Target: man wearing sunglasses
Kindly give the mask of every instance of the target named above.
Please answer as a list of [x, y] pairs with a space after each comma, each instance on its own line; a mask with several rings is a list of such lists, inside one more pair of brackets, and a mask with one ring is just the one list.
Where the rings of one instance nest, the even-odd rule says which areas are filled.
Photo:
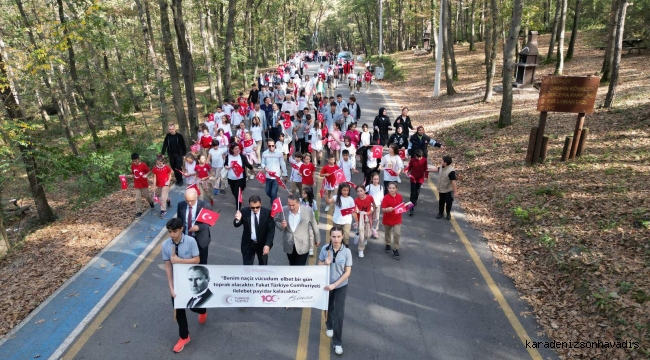
[[257, 254], [258, 265], [267, 265], [268, 261], [268, 254], [272, 246], [275, 232], [275, 223], [270, 210], [266, 208], [261, 207], [261, 197], [254, 195], [249, 198], [249, 207], [245, 207], [236, 212], [233, 224], [237, 227], [245, 226], [241, 239], [241, 249], [243, 261], [243, 265], [254, 265], [254, 259]]

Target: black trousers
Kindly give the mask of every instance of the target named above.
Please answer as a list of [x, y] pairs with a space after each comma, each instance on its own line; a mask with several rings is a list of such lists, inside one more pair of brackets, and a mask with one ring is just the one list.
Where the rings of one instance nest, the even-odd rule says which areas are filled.
[[422, 184], [418, 183], [411, 182], [410, 184], [411, 188], [410, 193], [410, 202], [414, 204], [412, 205], [417, 205], [417, 203], [420, 191]]
[[309, 254], [308, 252], [302, 255], [298, 254], [294, 244], [293, 248], [293, 252], [291, 254], [287, 254], [290, 266], [303, 266], [307, 264], [307, 262]]
[[453, 200], [452, 193], [454, 192], [449, 192], [447, 193], [439, 193], [439, 213], [443, 214], [442, 213], [445, 208], [446, 205], [446, 210], [449, 215], [452, 207]]
[[170, 165], [174, 172], [177, 184], [182, 184], [183, 182], [183, 175], [176, 169], [182, 169], [183, 167], [183, 158], [181, 155], [175, 154], [176, 155], [171, 155], [169, 161], [170, 161]]
[[203, 265], [207, 264], [208, 254], [208, 246], [204, 247], [198, 246], [199, 250], [199, 254], [200, 260], [199, 264], [203, 264]]
[[261, 241], [255, 242], [251, 241], [246, 249], [242, 253], [243, 265], [254, 265], [254, 259], [257, 254], [258, 264], [261, 265], [268, 265], [268, 255], [263, 255], [263, 251], [264, 245]]
[[388, 193], [388, 185], [389, 185], [391, 181], [384, 181], [384, 195], [385, 197]]
[[342, 331], [344, 316], [347, 285], [338, 288], [331, 291], [330, 290], [327, 316], [326, 327], [334, 331], [332, 342], [334, 346], [342, 346]]
[[[278, 127], [272, 127], [269, 131], [269, 137], [273, 139], [276, 143], [277, 142], [279, 137], [280, 131]], [[261, 162], [261, 159], [260, 160]]]
[[239, 190], [241, 187], [242, 195], [246, 187], [246, 178], [245, 176], [240, 179], [234, 180], [228, 179], [228, 183], [230, 187], [235, 200], [235, 205], [238, 206], [238, 209], [241, 209], [242, 205], [243, 204], [238, 202]]
[[[178, 324], [179, 330], [179, 338], [186, 339], [189, 335], [189, 331], [187, 318], [186, 313], [186, 308], [180, 309], [175, 309], [176, 315], [176, 320]], [[204, 308], [192, 308], [191, 311], [200, 314], [204, 314], [208, 311]], [[174, 304], [174, 298], [170, 298], [172, 299], [172, 304]]]

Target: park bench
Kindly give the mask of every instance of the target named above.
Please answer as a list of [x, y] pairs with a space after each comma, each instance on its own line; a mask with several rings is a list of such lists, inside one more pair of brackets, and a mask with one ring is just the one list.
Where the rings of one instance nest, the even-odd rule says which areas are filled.
[[[649, 47], [645, 45], [644, 44], [644, 39], [627, 39], [622, 41], [622, 50], [627, 50], [629, 55], [633, 50], [636, 50], [640, 54], [641, 50], [645, 50]], [[605, 50], [606, 46], [602, 45], [604, 46], [598, 46], [597, 49], [601, 50]]]

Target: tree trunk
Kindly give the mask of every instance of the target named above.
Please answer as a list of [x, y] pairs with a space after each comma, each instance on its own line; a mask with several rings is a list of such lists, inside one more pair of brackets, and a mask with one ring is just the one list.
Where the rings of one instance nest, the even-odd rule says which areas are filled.
[[172, 9], [179, 53], [181, 64], [181, 70], [185, 87], [186, 102], [188, 110], [189, 130], [192, 134], [197, 133], [199, 124], [194, 84], [195, 78], [195, 72], [192, 55], [189, 49], [186, 39], [186, 30], [182, 10], [182, 0], [172, 0]]
[[475, 1], [477, 0], [471, 0], [471, 9], [469, 22], [470, 30], [470, 43], [469, 50], [471, 51], [475, 51], [475, 43], [474, 45], [475, 39], [475, 20], [474, 22], [475, 16]]
[[182, 92], [180, 84], [180, 79], [173, 47], [173, 43], [168, 15], [168, 5], [167, 0], [158, 0], [160, 10], [161, 22], [162, 42], [169, 73], [172, 91], [172, 101], [174, 108], [176, 121], [178, 124], [180, 133], [184, 136], [186, 146], [189, 145], [190, 133], [190, 128], [186, 116], [182, 98]]
[[[498, 27], [499, 15], [496, 0], [491, 0], [491, 7], [490, 11], [491, 19], [491, 24], [489, 27], [490, 31], [485, 38], [485, 44], [486, 50], [489, 46], [490, 49], [486, 51], [486, 90], [483, 102], [489, 102], [492, 100], [494, 75], [495, 75], [496, 59], [498, 44], [498, 34], [499, 30]], [[489, 59], [487, 56], [489, 52]]]
[[[447, 26], [447, 24], [450, 20], [449, 14], [443, 10], [442, 22], [440, 25], [443, 29], [443, 44], [444, 62], [446, 82], [447, 91], [447, 95], [451, 96], [456, 94], [453, 84], [453, 76], [452, 71], [450, 65], [450, 53], [449, 49], [450, 45], [449, 39], [450, 33], [450, 27]], [[444, 8], [446, 2], [451, 0], [442, 0], [440, 5]]]
[[447, 40], [448, 49], [451, 65], [453, 77], [453, 81], [458, 81], [458, 73], [456, 61], [455, 57], [454, 44], [455, 43], [453, 34], [451, 21], [452, 17], [452, 13], [451, 0], [447, 0], [448, 16], [449, 20], [447, 26], [448, 35]]
[[549, 46], [549, 48], [545, 62], [549, 64], [552, 60], [554, 52], [556, 39], [559, 20], [561, 9], [561, 2], [565, 0], [557, 0], [555, 14], [552, 26], [551, 32], [551, 36]]
[[431, 0], [431, 11], [432, 15], [431, 20], [431, 35], [432, 53], [432, 57], [435, 63], [436, 59], [437, 46], [439, 46], [438, 41], [438, 31], [436, 31], [436, 20], [439, 15], [439, 11], [440, 9], [435, 6], [435, 0]]
[[34, 90], [37, 101], [39, 108], [39, 112], [41, 116], [43, 122], [44, 128], [44, 130], [48, 131], [49, 130], [48, 126], [48, 122], [50, 121], [49, 115], [48, 115], [46, 110], [45, 109], [44, 103], [40, 94], [39, 90], [36, 87]]
[[212, 57], [209, 50], [208, 37], [208, 33], [206, 27], [206, 15], [207, 9], [203, 6], [204, 2], [198, 6], [199, 11], [198, 18], [199, 16], [200, 29], [203, 47], [203, 51], [205, 59], [205, 63], [209, 88], [210, 92], [210, 101], [217, 101], [216, 88], [213, 77], [213, 72]]
[[461, 29], [457, 32], [457, 41], [458, 39], [462, 42], [466, 40], [465, 23], [463, 13], [464, 4], [463, 0], [459, 0], [459, 2], [456, 9], [457, 13], [457, 23], [456, 25], [457, 29]]
[[617, 28], [618, 24], [619, 14], [620, 9], [619, 2], [621, 0], [612, 0], [612, 7], [610, 13], [608, 26], [607, 30], [608, 36], [608, 40], [605, 52], [603, 64], [601, 70], [602, 76], [599, 83], [605, 83], [609, 82], [611, 77], [612, 71], [612, 64], [614, 60], [614, 52], [616, 33]]
[[216, 72], [216, 89], [218, 101], [219, 103], [223, 103], [223, 95], [221, 63], [219, 61], [217, 54], [217, 49], [220, 49], [219, 44], [218, 31], [216, 25], [212, 20], [212, 16], [216, 16], [216, 6], [212, 5], [209, 8], [207, 20], [207, 26], [209, 30], [208, 42], [210, 46], [212, 58]]
[[572, 59], [577, 38], [578, 31], [579, 27], [579, 22], [581, 7], [580, 9], [581, 4], [581, 0], [576, 0], [572, 30], [569, 46], [565, 57], [565, 61], [569, 61]]
[[[41, 183], [36, 161], [31, 143], [31, 141], [23, 141], [23, 138], [16, 142], [21, 153], [21, 157], [26, 171], [31, 193], [34, 200], [40, 223], [46, 223], [55, 219], [54, 213], [47, 200], [45, 192]], [[3, 102], [3, 104], [9, 118], [15, 120], [23, 122], [25, 118], [17, 100], [15, 94], [9, 86], [0, 87], [0, 98]], [[4, 57], [0, 53], [0, 72], [3, 78], [7, 78], [6, 68], [4, 61]]]
[[605, 108], [611, 108], [616, 95], [616, 91], [619, 75], [620, 64], [621, 60], [622, 44], [623, 40], [626, 11], [628, 4], [627, 0], [620, 0], [619, 4], [618, 17], [616, 32], [614, 52], [614, 60], [612, 66], [612, 72], [608, 90], [604, 104]]
[[161, 70], [157, 62], [157, 57], [151, 41], [152, 35], [149, 31], [141, 0], [134, 0], [138, 9], [140, 23], [142, 28], [145, 44], [148, 50], [151, 63], [154, 69], [154, 72], [157, 84], [161, 111], [161, 116], [162, 134], [166, 133], [168, 122], [168, 111], [166, 101], [164, 84]]
[[[224, 78], [225, 98], [230, 99], [233, 93], [232, 90], [232, 54], [235, 29], [234, 27], [236, 7], [237, 0], [228, 0], [228, 12], [224, 52]], [[277, 38], [277, 29], [275, 32]]]
[[404, 29], [404, 7], [403, 0], [397, 0], [398, 12], [398, 19], [397, 46], [397, 50], [399, 51], [403, 51], [404, 49]]
[[517, 43], [523, 12], [523, 6], [524, 0], [514, 0], [512, 19], [506, 45], [504, 51], [503, 80], [503, 97], [498, 124], [499, 127], [509, 126], [512, 122], [512, 117], [513, 95], [512, 86], [516, 41]]
[[562, 75], [563, 71], [564, 59], [564, 50], [563, 48], [564, 44], [565, 28], [566, 20], [567, 4], [568, 0], [560, 0], [562, 4], [561, 5], [561, 12], [560, 21], [558, 27], [558, 33], [559, 31], [558, 39], [558, 43], [556, 65], [554, 75]]

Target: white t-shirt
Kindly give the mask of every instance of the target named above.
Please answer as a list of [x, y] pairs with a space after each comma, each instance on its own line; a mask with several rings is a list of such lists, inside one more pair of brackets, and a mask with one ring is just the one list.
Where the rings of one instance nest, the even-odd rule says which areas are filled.
[[238, 112], [234, 112], [231, 116], [231, 123], [234, 127], [238, 127], [239, 125], [243, 120], [243, 116]]
[[209, 150], [209, 154], [211, 158], [211, 162], [210, 164], [212, 168], [223, 168], [224, 164], [224, 162], [223, 155], [227, 152], [226, 148], [222, 148], [216, 149], [212, 148]]
[[400, 175], [394, 176], [390, 175], [385, 169], [391, 169], [397, 173], [398, 171], [403, 169], [404, 167], [403, 163], [399, 155], [391, 156], [388, 154], [382, 158], [381, 165], [384, 169], [384, 181], [398, 181]]
[[[298, 183], [302, 183], [302, 176], [300, 175], [300, 171], [292, 167], [292, 171], [290, 177], [290, 181]], [[294, 159], [292, 155], [289, 159], [290, 164], [294, 164], [298, 166], [298, 168], [303, 164], [302, 161], [299, 162]]]
[[228, 104], [224, 104], [222, 107], [222, 109], [223, 113], [232, 117], [231, 115], [234, 108], [232, 105]]
[[366, 185], [366, 191], [368, 195], [372, 196], [376, 206], [380, 206], [384, 195], [383, 191], [383, 187], [384, 186], [380, 185], [368, 184], [370, 185]]
[[241, 159], [241, 154], [236, 156], [230, 155], [228, 156], [228, 160], [229, 164], [225, 164], [230, 166], [230, 168], [228, 171], [227, 175], [228, 179], [235, 180], [241, 179], [245, 174], [245, 172], [246, 168], [239, 177], [236, 176], [232, 168], [233, 167], [229, 165], [236, 161], [242, 168], [244, 167], [242, 157]]
[[[350, 196], [346, 197], [341, 197], [341, 208], [335, 205], [334, 209], [333, 218], [333, 223], [342, 225], [347, 224], [352, 224], [352, 214], [343, 216], [342, 217], [340, 209], [346, 209], [355, 207], [354, 199]], [[336, 204], [337, 195], [334, 195], [335, 203]]]
[[344, 161], [342, 155], [338, 165], [338, 167], [343, 169], [346, 181], [351, 181], [352, 171], [350, 171], [354, 168], [354, 164], [353, 161], [351, 157], [347, 160], [349, 161]]
[[361, 145], [364, 146], [369, 146], [372, 138], [370, 132], [362, 132], [360, 136]]
[[251, 135], [254, 141], [262, 141], [262, 130], [263, 130], [261, 126], [252, 126], [251, 129]]

